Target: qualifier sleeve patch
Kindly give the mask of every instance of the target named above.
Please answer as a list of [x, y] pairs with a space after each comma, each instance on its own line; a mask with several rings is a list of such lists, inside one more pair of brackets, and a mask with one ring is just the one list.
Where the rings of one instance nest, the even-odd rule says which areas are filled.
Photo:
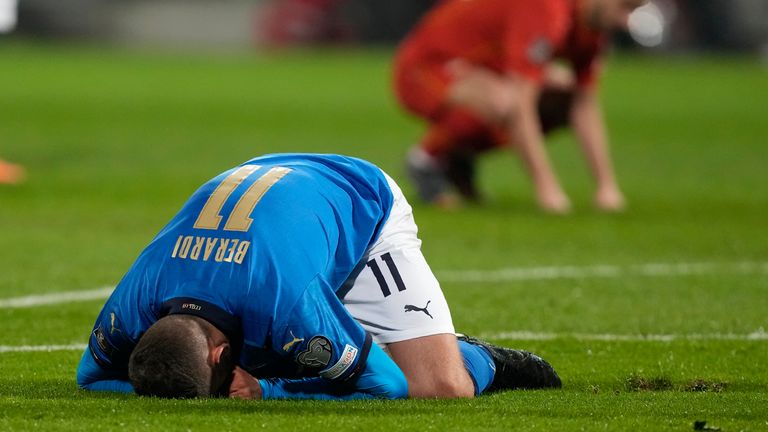
[[325, 336], [314, 336], [309, 342], [307, 346], [307, 350], [300, 353], [297, 358], [297, 362], [302, 365], [311, 368], [326, 368], [329, 364], [332, 358], [333, 350], [331, 342]]
[[318, 373], [324, 378], [333, 380], [338, 378], [345, 374], [349, 368], [353, 365], [358, 354], [358, 349], [348, 344], [347, 344], [340, 358], [335, 365]]

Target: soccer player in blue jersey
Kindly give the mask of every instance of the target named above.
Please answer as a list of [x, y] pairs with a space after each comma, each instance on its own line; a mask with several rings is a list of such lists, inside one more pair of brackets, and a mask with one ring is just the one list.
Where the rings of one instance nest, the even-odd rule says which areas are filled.
[[476, 339], [456, 337], [446, 299], [421, 252], [411, 208], [394, 181], [371, 163], [337, 155], [277, 154], [255, 158], [218, 176], [202, 186], [143, 251], [107, 301], [97, 319], [76, 374], [82, 389], [127, 392], [165, 397], [192, 397], [218, 395], [251, 399], [299, 398], [312, 399], [343, 399], [425, 397], [468, 397], [494, 389], [558, 387], [561, 382], [549, 364], [529, 353], [489, 345]]

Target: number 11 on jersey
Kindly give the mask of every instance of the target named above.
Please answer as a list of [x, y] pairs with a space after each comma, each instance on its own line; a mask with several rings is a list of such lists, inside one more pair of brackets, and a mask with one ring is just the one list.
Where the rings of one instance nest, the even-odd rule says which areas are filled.
[[[247, 232], [253, 221], [250, 215], [255, 207], [269, 189], [292, 170], [288, 168], [274, 167], [256, 180], [240, 198], [230, 214], [224, 227], [224, 231], [238, 231]], [[221, 182], [210, 196], [203, 207], [193, 227], [199, 229], [217, 230], [223, 217], [220, 213], [226, 201], [236, 188], [247, 178], [262, 167], [258, 165], [246, 165], [236, 169]]]

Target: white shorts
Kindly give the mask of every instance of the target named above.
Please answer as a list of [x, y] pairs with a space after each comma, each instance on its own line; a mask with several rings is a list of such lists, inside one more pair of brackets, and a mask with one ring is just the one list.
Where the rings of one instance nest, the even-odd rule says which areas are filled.
[[379, 239], [369, 248], [359, 267], [360, 271], [355, 279], [347, 282], [353, 285], [341, 300], [351, 314], [373, 337], [374, 341], [380, 345], [432, 335], [455, 333], [448, 305], [439, 284], [420, 250], [421, 242], [417, 236], [418, 229], [413, 218], [412, 209], [399, 187], [392, 178], [384, 174], [393, 193], [393, 205], [388, 219], [383, 226]]

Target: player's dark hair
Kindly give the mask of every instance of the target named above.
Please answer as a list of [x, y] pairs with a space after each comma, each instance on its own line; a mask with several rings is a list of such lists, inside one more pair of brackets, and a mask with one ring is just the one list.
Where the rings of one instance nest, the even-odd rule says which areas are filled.
[[199, 319], [188, 315], [171, 315], [158, 320], [140, 339], [129, 359], [129, 377], [136, 393], [140, 395], [168, 398], [183, 398], [206, 397], [211, 395], [211, 369], [207, 362], [208, 354], [207, 334], [203, 326], [195, 320]]

